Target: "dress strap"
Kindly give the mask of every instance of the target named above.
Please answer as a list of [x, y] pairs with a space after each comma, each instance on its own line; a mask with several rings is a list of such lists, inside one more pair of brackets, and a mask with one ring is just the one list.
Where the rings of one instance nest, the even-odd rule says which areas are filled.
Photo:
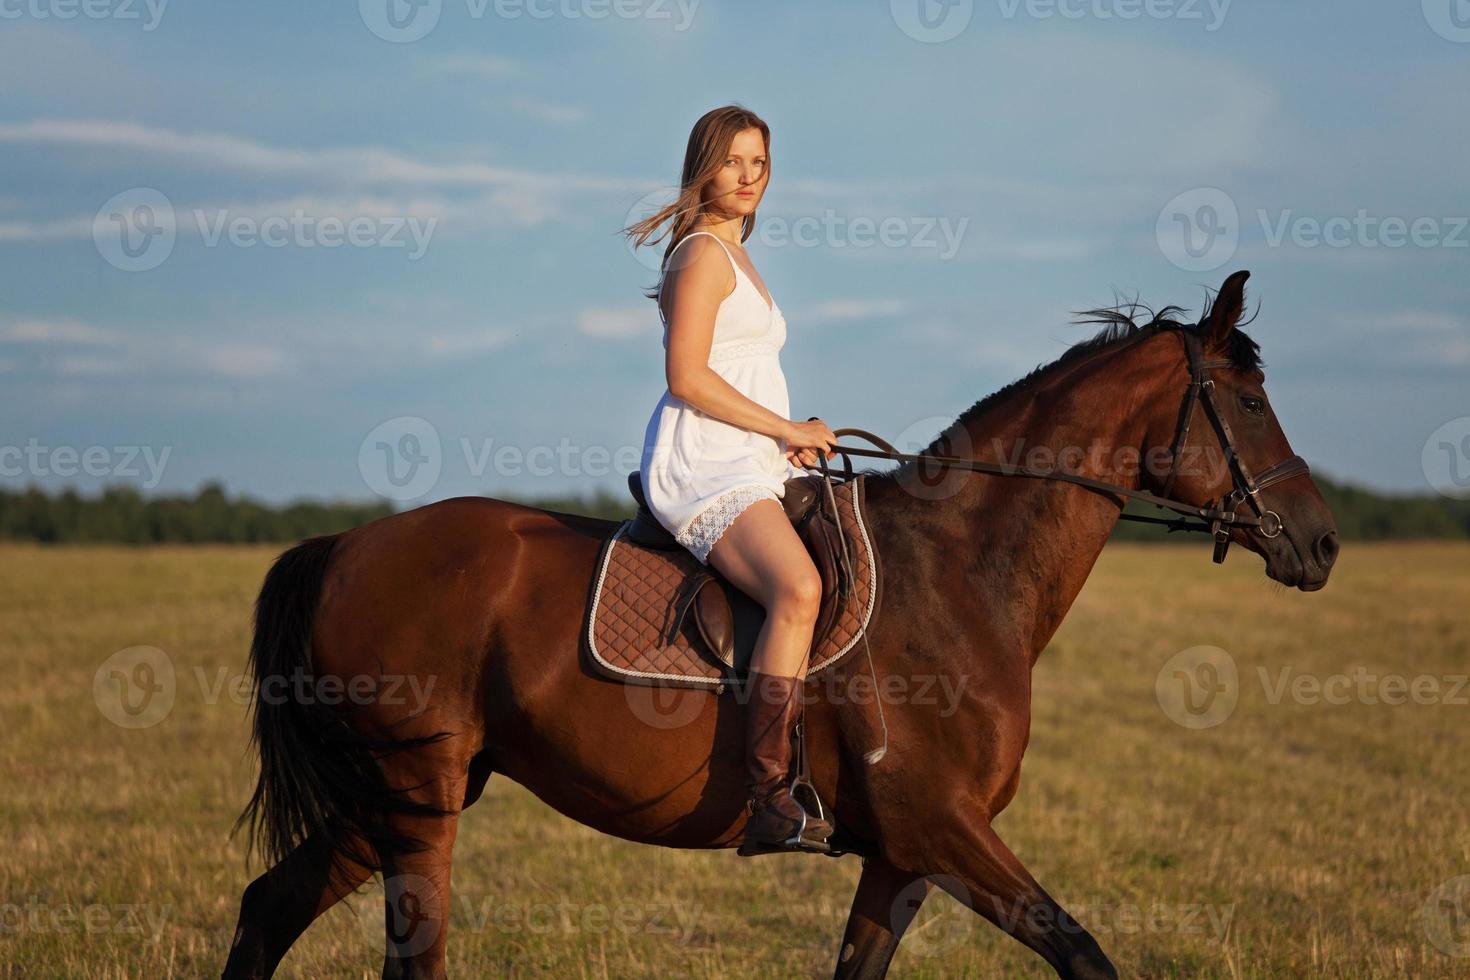
[[[731, 264], [736, 280], [736, 288], [739, 289], [739, 284], [743, 271], [730, 253], [728, 246], [714, 233], [703, 230], [696, 230], [687, 233], [674, 247], [670, 252], [661, 275], [667, 271], [667, 261], [672, 259], [674, 254], [687, 241], [696, 235], [705, 235], [715, 238], [726, 255]], [[660, 319], [666, 321], [660, 300], [659, 307]], [[660, 295], [662, 290], [662, 279], [660, 285]]]
[[687, 241], [695, 235], [704, 235], [715, 238], [726, 255], [735, 271], [739, 272], [739, 265], [735, 261], [728, 247], [719, 236], [711, 232], [703, 230], [696, 230], [687, 233], [675, 246], [669, 256], [671, 260], [674, 253]]

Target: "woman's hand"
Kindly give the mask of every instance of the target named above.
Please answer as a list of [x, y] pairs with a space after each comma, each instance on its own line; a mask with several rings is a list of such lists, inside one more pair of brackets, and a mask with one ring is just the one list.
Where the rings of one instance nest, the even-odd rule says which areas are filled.
[[818, 418], [803, 422], [791, 422], [785, 437], [788, 448], [785, 454], [788, 461], [799, 466], [816, 468], [819, 464], [819, 452], [830, 453], [831, 448], [836, 442], [835, 435], [825, 422]]
[[790, 463], [799, 467], [816, 468], [819, 463], [816, 449], [805, 448], [800, 450], [788, 450], [785, 455]]

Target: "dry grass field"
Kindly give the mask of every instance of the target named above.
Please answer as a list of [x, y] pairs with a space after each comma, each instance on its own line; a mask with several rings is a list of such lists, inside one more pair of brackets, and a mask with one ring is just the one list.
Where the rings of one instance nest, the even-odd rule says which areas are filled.
[[[1111, 546], [1036, 673], [1034, 726], [1020, 793], [998, 828], [1046, 887], [1088, 925], [1126, 977], [1470, 977], [1470, 886], [1470, 754], [1470, 546], [1442, 544], [1348, 545], [1328, 588], [1315, 596], [1283, 591], [1264, 580], [1258, 559], [1237, 550], [1223, 569], [1210, 565], [1207, 547]], [[47, 548], [0, 546], [0, 816], [0, 977], [210, 977], [223, 965], [241, 890], [253, 874], [229, 829], [252, 785], [243, 700], [232, 685], [244, 668], [251, 604], [274, 548]], [[672, 852], [612, 840], [557, 816], [516, 786], [498, 778], [460, 826], [450, 949], [452, 976], [529, 978], [816, 977], [831, 974], [858, 859]], [[1041, 961], [944, 895], [933, 897], [894, 961], [894, 977], [1049, 977]], [[283, 976], [377, 977], [381, 962], [381, 901], [367, 888], [352, 908], [338, 907], [317, 923], [285, 961]], [[142, 644], [164, 650], [175, 671], [171, 708], [159, 719], [124, 715], [94, 692], [94, 680], [114, 653]], [[1204, 716], [1180, 710], [1167, 693], [1196, 667], [1175, 657], [1198, 646], [1218, 646], [1209, 667], [1237, 672]]]

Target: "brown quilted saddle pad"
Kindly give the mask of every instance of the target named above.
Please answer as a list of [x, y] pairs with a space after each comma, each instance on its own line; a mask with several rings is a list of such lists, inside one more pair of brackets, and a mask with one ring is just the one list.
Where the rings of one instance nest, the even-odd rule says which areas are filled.
[[[702, 565], [685, 547], [653, 548], [627, 537], [632, 519], [623, 521], [600, 549], [583, 635], [592, 668], [600, 675], [627, 683], [723, 691], [734, 681], [744, 677], [764, 615], [763, 607], [730, 583], [711, 566]], [[850, 655], [871, 623], [879, 597], [879, 563], [863, 514], [865, 477], [861, 476], [832, 485], [852, 571], [851, 587], [837, 595], [837, 606], [824, 635], [819, 637], [810, 661], [808, 677], [834, 667]], [[722, 590], [733, 622], [734, 648], [729, 660], [723, 659], [697, 623], [690, 594], [700, 588], [700, 579], [713, 579], [702, 586]], [[832, 505], [822, 487], [816, 506], [829, 519]]]

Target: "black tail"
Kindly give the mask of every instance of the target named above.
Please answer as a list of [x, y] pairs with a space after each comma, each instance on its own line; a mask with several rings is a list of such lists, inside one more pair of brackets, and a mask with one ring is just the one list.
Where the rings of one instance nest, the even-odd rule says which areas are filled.
[[443, 815], [444, 810], [412, 800], [388, 784], [376, 760], [388, 754], [437, 741], [450, 733], [405, 739], [365, 736], [354, 731], [337, 708], [294, 696], [301, 678], [311, 679], [311, 640], [316, 609], [339, 534], [311, 538], [280, 555], [268, 573], [256, 604], [254, 637], [250, 654], [255, 689], [252, 740], [260, 755], [260, 774], [252, 797], [234, 828], [249, 824], [248, 840], [274, 865], [309, 837], [330, 845], [336, 861], [351, 860], [370, 868], [380, 867], [383, 856], [418, 849], [422, 842], [392, 829], [391, 818], [395, 814]]

